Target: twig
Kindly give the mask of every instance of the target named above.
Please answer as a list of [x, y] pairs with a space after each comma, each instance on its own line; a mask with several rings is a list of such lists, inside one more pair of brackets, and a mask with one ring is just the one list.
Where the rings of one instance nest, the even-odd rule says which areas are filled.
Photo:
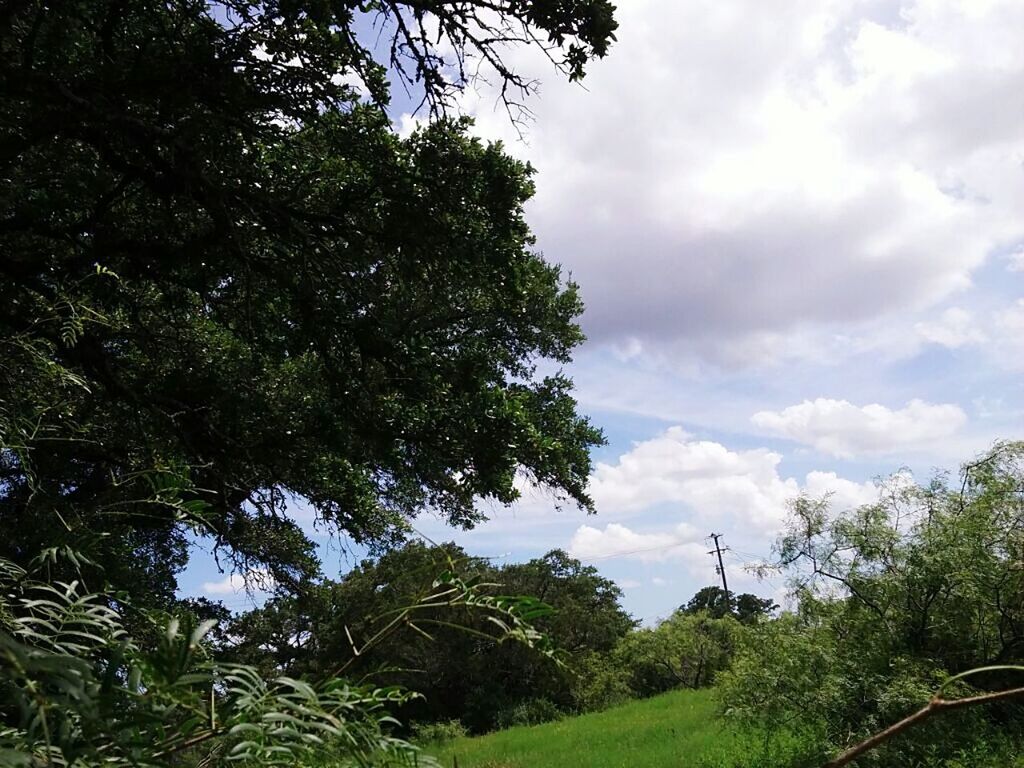
[[850, 763], [858, 757], [918, 723], [923, 721], [940, 712], [1024, 696], [1024, 686], [960, 699], [949, 700], [943, 699], [939, 693], [925, 707], [854, 746], [827, 763], [824, 768], [840, 768]]

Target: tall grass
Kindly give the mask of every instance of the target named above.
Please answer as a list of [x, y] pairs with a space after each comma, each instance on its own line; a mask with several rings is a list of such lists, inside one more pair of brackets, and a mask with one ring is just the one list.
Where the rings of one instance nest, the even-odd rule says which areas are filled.
[[425, 752], [436, 756], [443, 768], [469, 768], [567, 768], [575, 766], [590, 768], [646, 768], [731, 765], [743, 762], [751, 742], [734, 734], [716, 718], [713, 692], [709, 690], [680, 690], [642, 701], [636, 701], [608, 710], [536, 726], [518, 727], [475, 738], [460, 738], [442, 745], [427, 745]]

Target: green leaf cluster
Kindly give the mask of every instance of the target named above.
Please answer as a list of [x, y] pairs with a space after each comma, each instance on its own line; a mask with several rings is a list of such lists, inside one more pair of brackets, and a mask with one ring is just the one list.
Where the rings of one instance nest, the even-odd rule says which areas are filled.
[[613, 652], [613, 662], [622, 672], [627, 686], [633, 696], [643, 698], [681, 687], [697, 688], [714, 684], [718, 674], [728, 668], [744, 628], [733, 616], [713, 617], [706, 613], [700, 612], [693, 614], [677, 613], [653, 627], [639, 629], [624, 638]]

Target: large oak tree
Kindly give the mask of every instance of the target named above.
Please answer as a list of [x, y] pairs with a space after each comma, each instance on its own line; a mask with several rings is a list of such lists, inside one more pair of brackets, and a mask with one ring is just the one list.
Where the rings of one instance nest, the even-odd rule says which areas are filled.
[[[284, 511], [293, 498], [357, 542], [385, 543], [399, 539], [409, 518], [429, 507], [457, 526], [478, 522], [477, 499], [515, 500], [521, 475], [587, 509], [588, 448], [602, 436], [579, 414], [564, 375], [537, 376], [538, 360], [567, 361], [581, 338], [577, 289], [535, 250], [522, 210], [532, 191], [531, 168], [469, 136], [466, 122], [450, 116], [453, 99], [476, 71], [486, 72], [517, 120], [533, 84], [504, 64], [503, 54], [516, 43], [540, 46], [570, 78], [581, 78], [585, 61], [605, 53], [616, 29], [609, 0], [224, 0], [10, 0], [0, 12], [0, 552], [21, 562], [48, 546], [71, 543], [101, 558], [113, 583], [159, 602], [170, 598], [192, 534], [212, 535], [241, 565], [266, 564], [283, 584], [316, 572], [313, 546]], [[436, 119], [408, 139], [397, 136], [385, 112], [392, 82], [412, 88]]]

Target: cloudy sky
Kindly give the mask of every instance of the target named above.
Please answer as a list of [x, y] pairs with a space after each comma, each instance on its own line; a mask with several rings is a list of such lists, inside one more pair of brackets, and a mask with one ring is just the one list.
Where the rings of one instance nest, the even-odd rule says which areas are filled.
[[[511, 61], [544, 82], [522, 141], [489, 93], [467, 94], [463, 108], [477, 117], [477, 130], [536, 166], [538, 193], [527, 211], [541, 250], [579, 282], [587, 308], [582, 322], [589, 338], [571, 367], [582, 410], [606, 431], [610, 444], [598, 451], [591, 486], [598, 515], [556, 510], [544, 494], [528, 494], [516, 509], [492, 509], [493, 521], [459, 536], [426, 519], [420, 527], [433, 538], [455, 538], [476, 554], [522, 560], [559, 546], [594, 564], [625, 587], [627, 609], [650, 622], [717, 579], [705, 539], [710, 532], [723, 533], [730, 587], [774, 595], [782, 583], [757, 583], [741, 566], [767, 554], [792, 496], [833, 491], [836, 506], [870, 501], [875, 478], [906, 466], [921, 478], [970, 458], [999, 438], [1024, 438], [1024, 48], [1024, 2], [847, 0], [770, 3], [687, 0], [623, 0], [617, 43], [606, 60], [593, 64], [583, 86], [561, 82], [536, 55], [519, 51]], [[193, 568], [184, 581], [186, 589], [237, 598], [237, 580]], [[324, 550], [328, 572], [347, 563], [336, 547]]]

